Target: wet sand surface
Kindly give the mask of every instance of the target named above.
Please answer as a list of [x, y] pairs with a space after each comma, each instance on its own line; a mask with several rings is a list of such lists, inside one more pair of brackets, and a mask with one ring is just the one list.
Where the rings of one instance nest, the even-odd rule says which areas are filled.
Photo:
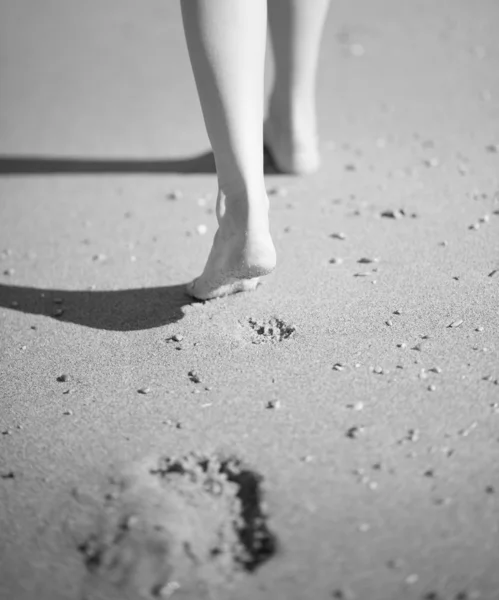
[[215, 230], [215, 176], [175, 2], [74, 2], [21, 0], [0, 5], [0, 352], [0, 599], [45, 600], [135, 598], [450, 600], [499, 599], [499, 68], [498, 5], [494, 0], [334, 1], [322, 50], [318, 98], [324, 166], [319, 174], [302, 179], [271, 174], [267, 178], [279, 268], [253, 293], [193, 304], [183, 286], [201, 271]]

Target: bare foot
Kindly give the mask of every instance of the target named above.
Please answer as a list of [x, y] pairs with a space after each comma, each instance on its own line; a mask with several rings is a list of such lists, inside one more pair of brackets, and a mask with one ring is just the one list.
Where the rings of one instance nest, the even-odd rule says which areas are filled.
[[259, 282], [259, 277], [266, 275], [274, 269], [276, 264], [276, 253], [269, 230], [268, 215], [268, 201], [267, 197], [258, 210], [258, 214], [252, 214], [251, 218], [241, 214], [234, 216], [225, 211], [226, 199], [219, 193], [217, 212], [219, 224], [207, 262], [202, 274], [187, 286], [187, 292], [196, 299], [206, 300], [239, 292], [255, 290]]
[[320, 158], [316, 128], [315, 116], [312, 110], [302, 111], [299, 118], [293, 118], [285, 113], [290, 111], [281, 110], [273, 104], [271, 99], [268, 115], [264, 124], [264, 142], [270, 153], [275, 165], [280, 172], [299, 175], [304, 175], [312, 173], [318, 170], [320, 166]]

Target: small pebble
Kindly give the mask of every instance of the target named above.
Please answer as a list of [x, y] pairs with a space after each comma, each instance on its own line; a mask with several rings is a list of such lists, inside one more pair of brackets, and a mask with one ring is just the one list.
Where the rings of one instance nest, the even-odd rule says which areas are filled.
[[64, 310], [63, 308], [57, 308], [53, 310], [53, 313], [52, 313], [54, 317], [59, 317], [63, 315], [65, 311]]
[[379, 366], [375, 366], [377, 367], [372, 368], [373, 373], [378, 374], [383, 374], [384, 372], [383, 368]]
[[335, 239], [344, 240], [347, 238], [346, 234], [342, 232], [337, 232], [339, 233], [334, 233], [329, 236]]
[[265, 407], [268, 409], [279, 409], [281, 405], [279, 400], [268, 400]]
[[331, 597], [335, 600], [355, 600], [356, 597], [352, 591], [346, 588], [339, 588], [334, 590], [331, 594]]
[[412, 585], [416, 583], [419, 579], [419, 576], [416, 574], [410, 574], [405, 578], [405, 582], [410, 585]]
[[490, 153], [498, 153], [499, 151], [499, 143], [493, 143], [495, 144], [490, 144], [486, 146], [486, 151]]
[[436, 390], [436, 386], [432, 384], [430, 385], [429, 385], [427, 389], [432, 392]]
[[381, 213], [381, 217], [383, 217], [397, 219], [403, 218], [405, 216], [405, 212], [403, 209], [391, 210], [393, 209], [390, 209], [386, 210]]
[[398, 342], [397, 347], [403, 349], [407, 348], [407, 344], [404, 342], [400, 343], [399, 344]]
[[172, 200], [177, 200], [181, 199], [183, 195], [181, 191], [179, 190], [173, 190], [167, 194], [167, 199]]
[[400, 315], [402, 314], [401, 310], [397, 309], [393, 311], [393, 314], [396, 315]]
[[462, 325], [463, 321], [463, 319], [459, 319], [450, 323], [447, 327], [450, 328], [456, 328]]
[[474, 329], [476, 330], [474, 331], [478, 332], [482, 332], [484, 331], [484, 327], [480, 326]]
[[142, 387], [137, 390], [138, 393], [141, 394], [145, 395], [149, 393], [150, 393], [151, 390], [150, 387], [145, 386], [147, 387]]
[[103, 262], [107, 257], [105, 254], [101, 253], [100, 253], [92, 256], [92, 260], [97, 262]]
[[365, 52], [365, 49], [363, 45], [358, 43], [354, 43], [349, 46], [349, 48], [350, 54], [355, 57], [360, 57], [364, 56]]
[[337, 363], [332, 366], [333, 370], [339, 371], [343, 371], [345, 368], [345, 364], [341, 363]]
[[329, 263], [334, 264], [341, 264], [343, 263], [343, 259], [338, 257], [334, 257], [329, 260]]
[[197, 226], [196, 230], [199, 235], [204, 235], [206, 234], [208, 229], [206, 225], [205, 224], [201, 224]]
[[380, 260], [377, 258], [362, 257], [356, 262], [363, 264], [368, 264], [377, 262]]
[[387, 326], [392, 326], [393, 324], [393, 323], [390, 319], [385, 322]]
[[361, 434], [365, 431], [365, 428], [361, 426], [352, 426], [352, 427], [348, 429], [346, 433], [346, 437], [348, 437], [352, 439], [356, 439]]
[[423, 162], [424, 165], [429, 168], [435, 168], [439, 166], [440, 164], [440, 162], [438, 158], [437, 157], [433, 157], [429, 159], [425, 159]]
[[485, 488], [485, 492], [488, 494], [493, 494], [495, 493], [495, 489], [494, 486], [490, 485], [487, 485]]
[[276, 187], [268, 190], [267, 189], [267, 194], [270, 196], [274, 196], [285, 197], [289, 194], [286, 188], [282, 187]]
[[63, 414], [69, 416], [73, 414], [73, 411], [69, 409], [63, 412]]
[[15, 300], [11, 301], [10, 305], [12, 308], [16, 308], [19, 307], [19, 302]]
[[200, 383], [201, 381], [200, 377], [199, 376], [195, 371], [192, 370], [188, 372], [188, 375], [190, 379], [193, 383]]
[[440, 374], [442, 373], [442, 369], [440, 367], [437, 366], [432, 368], [431, 367], [430, 371], [435, 373]]
[[4, 275], [7, 276], [13, 275], [15, 273], [15, 269], [13, 268], [7, 268], [9, 269], [5, 269], [3, 272]]
[[439, 245], [444, 247], [447, 246], [448, 246], [448, 241], [444, 240], [440, 242], [439, 241]]
[[485, 215], [481, 217], [480, 216], [479, 221], [481, 223], [487, 223], [491, 220], [490, 219], [489, 215]]
[[61, 374], [56, 378], [57, 382], [65, 382], [69, 381], [69, 375], [65, 374]]
[[368, 272], [358, 272], [353, 274], [354, 277], [367, 277], [371, 276], [372, 273]]
[[353, 172], [351, 171], [356, 171], [356, 167], [355, 164], [351, 163], [349, 163], [345, 165], [345, 170], [348, 171]]
[[498, 272], [499, 274], [499, 270], [497, 269], [495, 269], [491, 271], [488, 275], [488, 277], [494, 277]]
[[469, 231], [470, 230], [478, 230], [480, 227], [479, 223], [475, 223], [468, 226]]
[[180, 334], [174, 334], [171, 339], [176, 342], [180, 342], [184, 339], [182, 335]]
[[1, 478], [4, 479], [14, 479], [15, 477], [15, 473], [11, 470], [12, 471], [2, 472], [0, 475]]

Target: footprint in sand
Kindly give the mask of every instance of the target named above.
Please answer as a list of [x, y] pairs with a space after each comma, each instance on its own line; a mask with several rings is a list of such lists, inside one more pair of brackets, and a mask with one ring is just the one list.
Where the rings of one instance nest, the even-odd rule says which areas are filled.
[[135, 464], [110, 482], [103, 499], [100, 514], [91, 528], [77, 544], [89, 573], [90, 587], [100, 599], [105, 588], [118, 591], [120, 598], [148, 599], [167, 598], [200, 599], [216, 598], [243, 574], [252, 572], [273, 556], [277, 549], [277, 539], [267, 526], [265, 512], [262, 506], [261, 476], [233, 457], [189, 455], [178, 459], [165, 457]]
[[292, 337], [296, 333], [296, 328], [292, 325], [288, 324], [282, 320], [274, 317], [267, 320], [257, 320], [250, 317], [242, 326], [249, 328], [249, 332], [252, 343], [257, 344], [269, 342], [281, 342]]

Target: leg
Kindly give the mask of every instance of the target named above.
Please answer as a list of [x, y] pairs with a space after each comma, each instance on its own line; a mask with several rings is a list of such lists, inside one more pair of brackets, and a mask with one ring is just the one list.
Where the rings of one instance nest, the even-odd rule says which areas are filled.
[[266, 36], [266, 0], [181, 0], [183, 22], [191, 62], [209, 138], [214, 152], [218, 179], [217, 217], [219, 226], [204, 272], [188, 286], [189, 293], [197, 298], [206, 299], [254, 288], [258, 277], [272, 271], [276, 263], [275, 250], [270, 236], [268, 216], [269, 201], [266, 194], [263, 173], [263, 137], [262, 132], [264, 93], [264, 63]]
[[317, 64], [321, 38], [330, 0], [268, 0], [268, 11], [275, 67], [274, 87], [270, 99], [269, 110], [265, 125], [265, 140], [279, 169], [285, 172], [301, 174], [316, 171], [320, 163], [316, 119], [315, 94]]

